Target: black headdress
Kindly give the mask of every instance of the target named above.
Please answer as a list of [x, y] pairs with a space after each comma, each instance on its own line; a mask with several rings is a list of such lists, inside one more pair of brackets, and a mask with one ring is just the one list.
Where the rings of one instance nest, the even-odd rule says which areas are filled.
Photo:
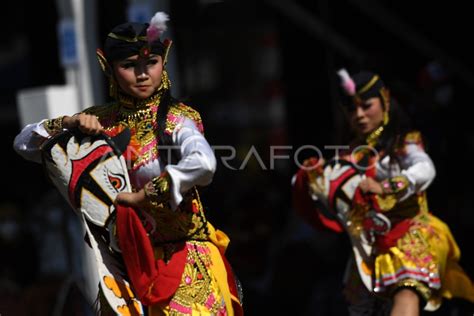
[[[153, 17], [149, 23], [139, 23], [127, 22], [114, 27], [107, 37], [104, 44], [104, 50], [97, 49], [96, 53], [101, 67], [104, 72], [109, 79], [110, 87], [109, 95], [116, 99], [117, 97], [117, 86], [112, 73], [111, 62], [129, 57], [129, 56], [138, 55], [146, 57], [153, 53], [163, 57], [163, 65], [166, 65], [168, 53], [172, 43], [170, 39], [161, 40], [160, 37], [167, 28], [166, 23], [169, 19], [167, 14], [163, 12], [157, 12]], [[162, 79], [163, 83], [169, 87], [169, 82], [165, 69], [163, 73], [164, 78]]]
[[342, 82], [342, 102], [344, 106], [353, 107], [353, 105], [373, 97], [380, 97], [382, 101], [385, 111], [389, 102], [389, 92], [379, 75], [368, 71], [362, 71], [351, 76], [348, 73], [345, 69], [338, 70], [338, 74]]

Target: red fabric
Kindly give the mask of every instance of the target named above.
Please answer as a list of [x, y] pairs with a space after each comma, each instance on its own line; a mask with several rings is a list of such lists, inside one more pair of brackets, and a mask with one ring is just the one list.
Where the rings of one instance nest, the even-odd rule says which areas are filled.
[[[390, 248], [396, 245], [398, 239], [402, 237], [409, 229], [411, 224], [411, 219], [406, 219], [396, 224], [395, 224], [389, 232], [383, 235], [377, 235], [376, 242], [377, 247], [380, 252], [385, 252]], [[382, 212], [379, 207], [374, 194], [364, 194], [358, 187], [354, 196], [354, 203], [364, 204], [371, 205], [376, 212]]]
[[[411, 219], [406, 219], [396, 224], [395, 224], [389, 232], [383, 235], [378, 235], [375, 242], [379, 252], [386, 252], [390, 248], [396, 245], [398, 239], [402, 237], [409, 229], [411, 224]], [[382, 211], [375, 197], [375, 194], [369, 194], [366, 198], [367, 202], [371, 203], [372, 207], [378, 212], [382, 212]], [[375, 177], [376, 173], [376, 168], [369, 168], [365, 174], [369, 177]], [[370, 166], [375, 166], [375, 156], [370, 161]]]
[[394, 226], [387, 234], [378, 236], [376, 240], [376, 244], [379, 251], [383, 252], [387, 251], [391, 247], [396, 245], [398, 239], [400, 238], [409, 230], [410, 226], [411, 219], [405, 219]]
[[179, 248], [172, 256], [168, 263], [155, 259], [153, 248], [146, 232], [135, 210], [129, 207], [117, 206], [117, 219], [116, 224], [119, 243], [126, 268], [132, 285], [139, 300], [145, 305], [152, 305], [161, 302], [165, 302], [169, 300], [177, 290], [183, 273], [187, 251], [183, 242]]
[[294, 210], [307, 222], [314, 227], [318, 229], [328, 229], [337, 232], [342, 232], [343, 230], [342, 226], [337, 221], [329, 219], [320, 213], [314, 205], [314, 202], [309, 195], [308, 178], [307, 172], [303, 169], [299, 169], [295, 176], [296, 178], [292, 190], [292, 201]]
[[360, 188], [361, 187], [357, 187], [354, 193], [353, 199], [352, 202], [353, 206], [356, 205], [371, 205], [372, 200], [371, 199], [370, 195], [363, 192]]

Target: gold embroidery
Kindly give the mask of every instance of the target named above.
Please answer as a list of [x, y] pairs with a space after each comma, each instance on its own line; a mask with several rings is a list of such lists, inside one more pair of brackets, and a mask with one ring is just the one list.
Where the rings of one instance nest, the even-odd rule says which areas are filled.
[[[150, 106], [159, 104], [160, 101], [164, 92], [164, 89], [159, 89], [153, 95], [146, 99], [138, 99], [126, 94], [120, 93], [118, 96], [118, 101], [120, 105], [124, 108], [128, 108], [127, 116], [133, 115], [137, 110], [147, 110]], [[124, 112], [127, 110], [123, 109], [121, 110]]]
[[115, 33], [110, 32], [108, 35], [108, 37], [124, 41], [131, 43], [141, 41], [147, 42], [147, 37], [145, 36], [141, 36], [127, 37], [115, 34]]
[[170, 184], [171, 180], [168, 174], [166, 172], [160, 176], [154, 178], [144, 186], [145, 195], [152, 204], [155, 207], [164, 202], [169, 200], [170, 196]]
[[376, 200], [379, 206], [382, 211], [388, 211], [394, 208], [398, 202], [399, 198], [403, 197], [407, 189], [409, 184], [408, 179], [404, 176], [398, 176], [384, 180], [381, 183], [384, 194], [380, 195], [375, 195]]
[[[114, 129], [118, 126], [128, 127], [132, 133], [132, 139], [138, 143], [137, 148], [133, 148], [135, 151], [136, 160], [132, 161], [131, 168], [133, 169], [158, 156], [158, 148], [152, 143], [157, 142], [157, 126], [156, 117], [162, 93], [160, 92], [145, 100], [137, 101], [130, 97], [121, 95], [119, 103], [114, 103], [104, 106], [98, 106], [87, 109], [85, 112], [89, 114], [93, 114], [99, 117], [99, 121], [104, 127], [106, 131], [110, 131]], [[132, 157], [126, 157], [128, 160]]]
[[366, 142], [369, 146], [374, 147], [377, 143], [384, 129], [384, 125], [382, 125], [368, 135], [366, 139]]
[[398, 154], [402, 155], [406, 155], [407, 145], [416, 145], [420, 147], [422, 149], [424, 149], [424, 146], [422, 136], [420, 132], [418, 131], [414, 131], [407, 133], [403, 139], [403, 141], [398, 144], [397, 150]]
[[431, 235], [432, 233], [428, 224], [424, 222], [425, 220], [422, 215], [413, 219], [413, 222], [408, 232], [397, 241], [397, 246], [404, 255], [418, 267], [427, 269], [431, 272], [437, 272], [436, 266], [433, 263], [437, 261], [433, 254], [430, 251], [430, 246], [426, 240], [425, 234]]
[[409, 183], [408, 179], [404, 176], [396, 176], [382, 181], [382, 187], [385, 194], [392, 194], [403, 195], [408, 187]]
[[370, 81], [363, 87], [357, 91], [357, 94], [362, 94], [368, 90], [376, 83], [379, 78], [379, 76], [378, 75], [374, 75]]
[[197, 189], [194, 188], [184, 196], [184, 200], [176, 210], [172, 210], [167, 202], [160, 204], [156, 207], [151, 207], [147, 210], [151, 215], [156, 223], [156, 228], [149, 233], [152, 243], [158, 246], [167, 243], [193, 239], [194, 240], [208, 240], [207, 222]]
[[44, 122], [43, 125], [48, 134], [52, 136], [63, 131], [63, 127], [62, 123], [64, 118], [64, 116], [60, 116], [60, 117], [52, 119], [49, 119]]
[[359, 239], [364, 229], [363, 226], [363, 222], [366, 216], [370, 209], [370, 206], [367, 204], [362, 204], [356, 203], [349, 212], [348, 217], [350, 221], [347, 228], [349, 234], [354, 238]]
[[393, 194], [381, 195], [376, 194], [375, 197], [376, 200], [378, 205], [382, 211], [388, 211], [392, 209], [396, 205], [397, 201], [396, 197]]
[[407, 133], [405, 137], [405, 143], [414, 144], [421, 144], [422, 142], [422, 140], [421, 133], [417, 131], [412, 131], [414, 132]]
[[420, 212], [422, 213], [426, 213], [429, 211], [428, 206], [426, 195], [426, 192], [423, 192], [417, 196], [418, 204], [420, 207]]
[[170, 315], [185, 315], [182, 311], [193, 311], [193, 305], [198, 305], [205, 306], [209, 311], [211, 315], [217, 315], [218, 310], [222, 308], [224, 304], [222, 296], [218, 288], [213, 287], [209, 268], [212, 263], [211, 261], [210, 250], [204, 242], [191, 241], [186, 244], [188, 252], [184, 272], [182, 276], [181, 283], [178, 289], [172, 299], [170, 305]]
[[[103, 106], [98, 106], [92, 107], [84, 111], [86, 113], [96, 115], [106, 131], [111, 131], [120, 126], [129, 128], [132, 133], [132, 138], [138, 145], [133, 148], [135, 151], [134, 159], [129, 166], [131, 169], [135, 169], [159, 155], [157, 144], [158, 142], [158, 128], [156, 118], [159, 105], [163, 94], [170, 85], [166, 72], [163, 72], [162, 85], [154, 95], [147, 99], [143, 100], [138, 100], [129, 96], [121, 94], [118, 97], [119, 101]], [[202, 131], [202, 121], [199, 113], [190, 107], [181, 103], [171, 105], [169, 111], [167, 118], [165, 132], [171, 134], [181, 121], [182, 117], [187, 117], [193, 120], [196, 124], [198, 128]]]
[[421, 282], [414, 279], [404, 279], [404, 280], [397, 282], [394, 286], [394, 290], [400, 288], [405, 287], [412, 288], [423, 297], [424, 300], [428, 301], [432, 295], [432, 292], [427, 285]]
[[169, 111], [168, 118], [165, 131], [169, 134], [172, 134], [177, 125], [181, 123], [180, 118], [187, 117], [194, 121], [197, 124], [198, 128], [202, 127], [202, 120], [200, 115], [197, 111], [190, 107], [184, 104], [180, 103], [172, 106]]

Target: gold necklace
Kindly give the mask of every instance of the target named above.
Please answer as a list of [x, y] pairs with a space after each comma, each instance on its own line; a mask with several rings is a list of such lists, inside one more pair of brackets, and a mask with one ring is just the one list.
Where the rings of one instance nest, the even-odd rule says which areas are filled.
[[389, 122], [389, 116], [388, 111], [385, 111], [383, 114], [383, 121], [381, 126], [371, 133], [370, 133], [366, 139], [366, 142], [369, 146], [374, 147], [377, 143], [380, 136], [384, 130], [384, 128]]
[[374, 131], [369, 134], [366, 139], [366, 142], [369, 146], [374, 147], [377, 143], [384, 129], [384, 125], [382, 125]]
[[163, 90], [160, 90], [148, 98], [143, 100], [137, 99], [127, 95], [119, 94], [118, 100], [119, 102], [118, 119], [129, 122], [149, 121], [153, 119], [155, 115], [163, 94]]
[[146, 121], [153, 119], [155, 114], [155, 111], [153, 111], [157, 106], [158, 108], [158, 104], [155, 105], [151, 105], [147, 108], [138, 110], [133, 110], [122, 108], [119, 109], [118, 116], [118, 120], [121, 121], [125, 121], [129, 123], [131, 122]]

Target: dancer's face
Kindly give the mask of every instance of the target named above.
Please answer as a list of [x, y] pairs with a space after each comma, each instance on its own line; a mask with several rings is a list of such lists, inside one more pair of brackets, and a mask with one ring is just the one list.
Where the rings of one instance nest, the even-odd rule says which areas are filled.
[[128, 94], [139, 99], [145, 99], [151, 96], [161, 84], [162, 74], [163, 71], [162, 56], [152, 54], [146, 57], [137, 55], [131, 56], [125, 59], [114, 62], [113, 67], [114, 74], [118, 84], [123, 91]]
[[349, 113], [350, 117], [350, 123], [352, 128], [360, 135], [368, 135], [380, 126], [382, 125], [384, 116], [384, 110], [381, 99], [378, 97], [374, 97], [366, 100], [361, 100], [355, 104], [351, 109]]

